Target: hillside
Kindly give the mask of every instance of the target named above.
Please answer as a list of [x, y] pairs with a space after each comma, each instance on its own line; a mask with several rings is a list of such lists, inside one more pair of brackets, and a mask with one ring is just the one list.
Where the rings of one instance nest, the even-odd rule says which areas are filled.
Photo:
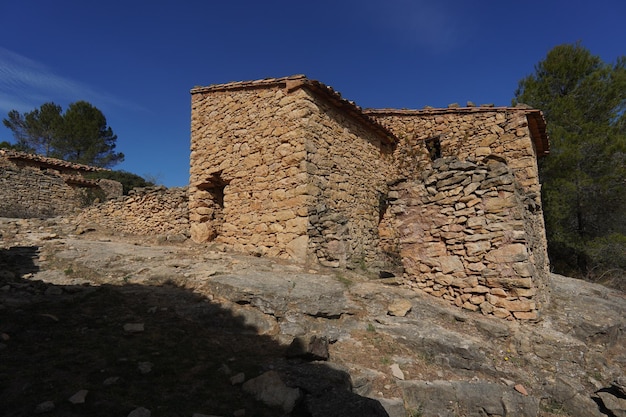
[[626, 416], [626, 298], [622, 292], [556, 275], [551, 276], [551, 305], [535, 323], [508, 321], [468, 312], [404, 285], [396, 278], [379, 279], [375, 271], [316, 268], [263, 258], [245, 256], [217, 246], [193, 244], [183, 239], [151, 239], [109, 234], [97, 227], [66, 218], [43, 220], [0, 219], [0, 337], [0, 411], [3, 416], [29, 416], [37, 413], [53, 416], [353, 416]]

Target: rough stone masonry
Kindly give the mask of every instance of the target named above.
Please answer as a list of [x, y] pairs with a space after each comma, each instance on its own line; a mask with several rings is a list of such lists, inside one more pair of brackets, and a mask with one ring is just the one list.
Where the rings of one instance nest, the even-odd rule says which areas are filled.
[[541, 306], [547, 302], [546, 282], [548, 269], [536, 158], [549, 152], [542, 112], [525, 107], [455, 106], [445, 109], [403, 110], [363, 110], [326, 85], [298, 76], [199, 87], [192, 89], [192, 118], [189, 214], [191, 237], [198, 242], [218, 241], [243, 251], [336, 267], [364, 266], [390, 269], [399, 261], [410, 284], [466, 309], [504, 318], [535, 319]]
[[85, 174], [104, 170], [104, 169], [16, 151], [1, 149], [0, 154], [0, 216], [5, 217], [31, 218], [36, 217], [49, 217], [71, 213], [87, 205], [97, 198], [104, 199], [117, 197], [122, 195], [122, 186], [119, 182], [105, 179], [88, 179]]
[[463, 308], [505, 318], [536, 319], [538, 310], [548, 302], [546, 284], [549, 271], [537, 163], [537, 157], [547, 153], [548, 145], [544, 121], [540, 112], [523, 106], [512, 108], [485, 107], [412, 110], [372, 110], [366, 111], [402, 138], [395, 152], [398, 173], [390, 195], [392, 222], [384, 230], [384, 244], [398, 250], [410, 282], [425, 291], [448, 300]]

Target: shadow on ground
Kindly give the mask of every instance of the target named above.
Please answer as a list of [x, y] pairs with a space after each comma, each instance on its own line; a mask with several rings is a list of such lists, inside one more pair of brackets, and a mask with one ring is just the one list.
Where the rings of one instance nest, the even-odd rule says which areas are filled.
[[[268, 336], [259, 335], [256, 328], [244, 324], [243, 320], [205, 297], [174, 285], [146, 286], [141, 285], [57, 286], [29, 279], [37, 270], [38, 246], [0, 249], [0, 414], [7, 417], [28, 416], [50, 409], [45, 416], [125, 416], [140, 407], [150, 410], [152, 416], [191, 416], [195, 414], [222, 416], [240, 415], [245, 409], [245, 416], [274, 416], [281, 415], [304, 416], [387, 416], [380, 403], [352, 393], [349, 374], [321, 363], [285, 358], [285, 348]], [[289, 413], [263, 404], [245, 391], [236, 376], [243, 372], [247, 381], [272, 369], [278, 370], [288, 385], [299, 388], [302, 394], [294, 410]], [[88, 391], [84, 403], [73, 403], [68, 399], [82, 390]]]

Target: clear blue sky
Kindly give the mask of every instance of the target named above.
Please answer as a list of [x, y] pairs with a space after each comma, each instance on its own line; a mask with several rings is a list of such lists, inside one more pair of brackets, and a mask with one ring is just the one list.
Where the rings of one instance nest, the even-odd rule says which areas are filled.
[[[126, 161], [114, 168], [154, 177], [165, 186], [182, 186], [188, 183], [190, 127], [190, 88], [218, 83], [302, 74], [325, 83], [362, 107], [421, 108], [426, 105], [444, 107], [452, 102], [509, 105], [519, 80], [532, 72], [535, 66], [554, 45], [578, 42], [609, 63], [626, 53], [626, 3], [622, 0], [570, 1], [342, 0], [290, 1], [112, 0], [102, 1], [74, 0], [7, 1], [0, 2], [0, 118], [5, 118], [9, 110], [30, 111], [51, 100], [65, 109], [69, 103], [84, 99], [104, 112], [109, 125], [118, 136], [117, 149], [126, 155]], [[12, 141], [11, 132], [1, 125], [0, 140]]]

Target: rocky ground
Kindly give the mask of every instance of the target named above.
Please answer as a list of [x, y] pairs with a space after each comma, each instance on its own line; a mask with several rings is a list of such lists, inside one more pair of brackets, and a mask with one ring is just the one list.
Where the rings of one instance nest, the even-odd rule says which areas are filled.
[[151, 239], [111, 235], [96, 227], [61, 218], [45, 220], [0, 219], [0, 416], [48, 415], [53, 416], [412, 416], [626, 416], [626, 298], [623, 293], [553, 274], [550, 306], [536, 323], [522, 323], [486, 317], [457, 308], [402, 285], [397, 278], [378, 279], [378, 271], [344, 271], [308, 267], [262, 258], [248, 257], [213, 246], [192, 244], [179, 235]]

